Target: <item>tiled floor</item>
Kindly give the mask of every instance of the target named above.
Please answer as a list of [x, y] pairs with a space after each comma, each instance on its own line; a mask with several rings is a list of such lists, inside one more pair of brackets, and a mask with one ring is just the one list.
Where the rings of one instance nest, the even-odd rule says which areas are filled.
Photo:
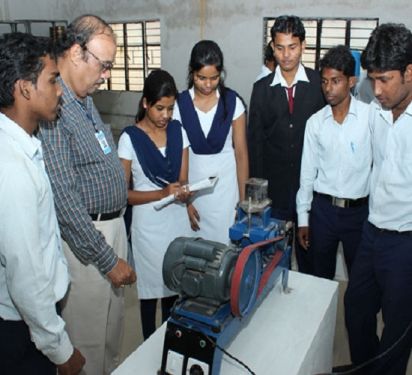
[[[140, 345], [143, 340], [141, 332], [139, 305], [135, 285], [125, 288], [126, 300], [126, 315], [125, 332], [121, 352], [122, 361], [124, 359]], [[349, 363], [350, 359], [348, 345], [344, 323], [343, 308], [343, 296], [347, 283], [344, 281], [339, 281], [339, 297], [334, 346], [334, 365], [340, 365]], [[412, 375], [412, 358], [410, 358], [407, 375]]]

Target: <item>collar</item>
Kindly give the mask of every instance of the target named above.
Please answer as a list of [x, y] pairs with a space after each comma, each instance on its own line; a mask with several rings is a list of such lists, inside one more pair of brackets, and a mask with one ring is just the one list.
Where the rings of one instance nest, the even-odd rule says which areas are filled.
[[412, 116], [412, 100], [407, 107], [404, 113], [410, 116]]
[[[275, 86], [279, 84], [283, 87], [289, 87], [281, 72], [279, 64], [275, 70], [274, 78], [270, 86]], [[291, 86], [296, 85], [298, 81], [309, 82], [304, 66], [300, 63], [297, 71]]]
[[91, 98], [92, 97], [88, 96], [87, 97], [83, 99], [79, 99], [74, 92], [64, 81], [60, 75], [57, 79], [59, 83], [62, 88], [63, 93], [62, 96], [62, 101], [67, 104], [78, 102], [83, 108], [88, 108]]
[[[370, 104], [373, 109], [378, 112], [381, 117], [390, 124], [394, 124], [392, 112], [390, 109], [384, 109], [376, 98], [375, 97], [371, 104]], [[403, 113], [400, 115], [398, 119], [400, 119], [403, 115], [407, 115], [411, 117], [412, 117], [412, 101], [411, 101]]]
[[30, 136], [26, 131], [15, 122], [2, 113], [0, 113], [0, 131], [4, 132], [18, 144], [29, 158], [33, 159], [36, 154], [40, 151], [41, 145], [41, 141], [34, 136]]
[[[194, 91], [194, 86], [192, 86], [192, 87], [188, 89], [190, 95], [192, 99], [193, 101], [194, 99], [195, 94]], [[219, 100], [220, 96], [220, 93], [218, 88], [216, 88], [215, 93], [216, 96]]]
[[[351, 94], [350, 95], [351, 100], [350, 103], [349, 110], [345, 118], [345, 121], [348, 116], [348, 115], [352, 115], [356, 117], [358, 117], [358, 102], [356, 98]], [[330, 118], [333, 117], [332, 107], [329, 104], [325, 106], [324, 117], [325, 121], [326, 120]]]

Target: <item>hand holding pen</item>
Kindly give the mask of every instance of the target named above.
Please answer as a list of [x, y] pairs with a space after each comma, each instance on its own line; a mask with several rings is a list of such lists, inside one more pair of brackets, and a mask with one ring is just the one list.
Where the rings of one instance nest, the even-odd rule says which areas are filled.
[[178, 182], [171, 183], [164, 179], [158, 176], [157, 175], [156, 179], [165, 184], [168, 184], [162, 190], [162, 198], [166, 197], [170, 195], [173, 195], [175, 199], [185, 203], [187, 201], [191, 194], [189, 190], [188, 189], [188, 185], [183, 185], [183, 186]]

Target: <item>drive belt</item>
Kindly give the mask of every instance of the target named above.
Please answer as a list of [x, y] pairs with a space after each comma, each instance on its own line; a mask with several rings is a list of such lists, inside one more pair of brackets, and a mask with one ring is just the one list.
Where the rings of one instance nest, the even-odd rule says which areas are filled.
[[[256, 298], [263, 290], [269, 279], [271, 274], [281, 259], [283, 254], [283, 252], [279, 250], [274, 253], [270, 261], [265, 268], [262, 274], [260, 276], [260, 270], [261, 264], [259, 264], [260, 254], [255, 252], [261, 247], [284, 239], [286, 237], [282, 235], [252, 244], [244, 248], [241, 252], [236, 262], [231, 282], [230, 296], [231, 310], [234, 315], [238, 317], [241, 317], [245, 315], [253, 305]], [[244, 290], [243, 282], [246, 280], [247, 284], [251, 284], [251, 280], [245, 279], [251, 275], [245, 274], [246, 266], [249, 264], [255, 265], [251, 262], [255, 262], [256, 273], [252, 282], [256, 284], [252, 286], [253, 288], [245, 307], [243, 301], [241, 301], [241, 296], [242, 286]]]

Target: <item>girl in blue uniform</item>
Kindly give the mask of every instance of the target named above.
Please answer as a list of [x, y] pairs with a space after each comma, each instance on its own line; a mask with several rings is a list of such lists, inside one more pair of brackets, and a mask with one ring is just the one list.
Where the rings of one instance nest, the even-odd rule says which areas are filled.
[[199, 42], [193, 47], [189, 64], [188, 89], [179, 95], [174, 117], [181, 121], [189, 140], [189, 181], [194, 182], [212, 176], [218, 176], [217, 183], [213, 189], [196, 193], [187, 206], [191, 227], [195, 236], [224, 243], [229, 243], [228, 229], [234, 223], [235, 215], [235, 208], [239, 200], [244, 198], [244, 184], [248, 176], [248, 157], [246, 137], [246, 130], [245, 109], [236, 92], [224, 86], [224, 63], [222, 51], [214, 41], [204, 40]]
[[[164, 285], [162, 274], [163, 257], [170, 242], [179, 236], [187, 235], [189, 223], [183, 202], [188, 196], [181, 187], [187, 180], [188, 158], [187, 140], [179, 122], [171, 119], [177, 91], [173, 78], [166, 71], [156, 70], [147, 77], [136, 118], [136, 124], [126, 128], [119, 140], [119, 156], [125, 169], [127, 181], [133, 180], [133, 190], [129, 190], [128, 201], [133, 207], [131, 228], [132, 248], [136, 268], [138, 295], [140, 301], [143, 335], [145, 340], [155, 331], [155, 318], [157, 299], [161, 299], [163, 321], [169, 316], [170, 310], [176, 298], [175, 294]], [[175, 202], [159, 210], [154, 209], [155, 202], [172, 194], [178, 198]]]

